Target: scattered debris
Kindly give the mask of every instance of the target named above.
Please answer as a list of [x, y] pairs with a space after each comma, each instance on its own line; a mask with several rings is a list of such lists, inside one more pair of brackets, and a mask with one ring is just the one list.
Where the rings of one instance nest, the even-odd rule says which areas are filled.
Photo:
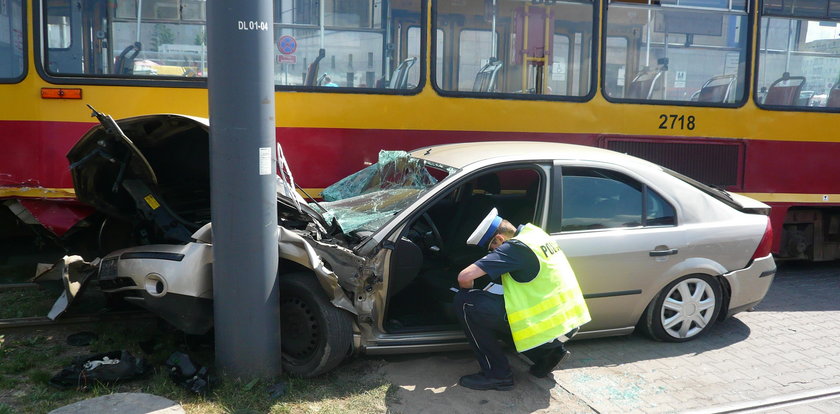
[[282, 381], [274, 384], [270, 384], [267, 388], [267, 392], [269, 393], [269, 399], [276, 400], [284, 396], [287, 390], [287, 384]]
[[165, 364], [169, 369], [169, 376], [176, 384], [194, 393], [203, 395], [209, 392], [212, 387], [216, 385], [217, 381], [216, 377], [211, 377], [206, 367], [203, 367], [193, 362], [187, 354], [180, 352], [174, 352], [167, 360]]
[[74, 387], [78, 390], [86, 391], [96, 384], [110, 384], [140, 378], [150, 371], [145, 359], [136, 358], [127, 351], [123, 350], [96, 354], [77, 358], [49, 381], [49, 383], [60, 388]]
[[66, 311], [72, 301], [79, 295], [87, 280], [98, 272], [99, 258], [90, 263], [85, 261], [81, 256], [65, 256], [48, 270], [37, 275], [32, 281], [37, 282], [56, 280], [62, 281], [64, 291], [55, 303], [47, 316], [49, 319], [54, 320]]

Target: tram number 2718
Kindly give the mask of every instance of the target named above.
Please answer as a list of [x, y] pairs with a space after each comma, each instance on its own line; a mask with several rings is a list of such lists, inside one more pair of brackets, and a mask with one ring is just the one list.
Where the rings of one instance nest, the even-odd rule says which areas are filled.
[[660, 122], [658, 129], [670, 129], [691, 130], [695, 130], [695, 117], [692, 115], [687, 116], [674, 114], [660, 114], [659, 116]]

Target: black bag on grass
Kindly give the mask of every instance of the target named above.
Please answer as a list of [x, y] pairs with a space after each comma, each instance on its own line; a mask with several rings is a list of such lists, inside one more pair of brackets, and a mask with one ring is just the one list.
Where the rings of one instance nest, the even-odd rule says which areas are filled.
[[73, 362], [52, 378], [48, 383], [61, 388], [73, 387], [80, 390], [86, 390], [96, 384], [112, 384], [141, 377], [149, 371], [148, 365], [144, 359], [136, 358], [127, 351], [123, 350], [90, 355], [75, 358]]
[[189, 355], [181, 352], [174, 352], [167, 360], [165, 364], [169, 369], [169, 377], [178, 385], [196, 394], [205, 395], [217, 384], [217, 378], [210, 375], [207, 367], [203, 367], [193, 362]]

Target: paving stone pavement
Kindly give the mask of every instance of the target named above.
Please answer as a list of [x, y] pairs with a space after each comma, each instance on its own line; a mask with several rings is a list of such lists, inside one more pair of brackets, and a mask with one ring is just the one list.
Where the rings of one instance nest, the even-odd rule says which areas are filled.
[[[705, 336], [696, 340], [679, 344], [654, 342], [639, 335], [571, 342], [572, 358], [553, 374], [557, 385], [583, 401], [596, 413], [666, 413], [692, 411], [721, 412], [735, 404], [840, 386], [840, 262], [817, 264], [779, 263], [779, 271], [764, 301], [751, 312], [741, 313], [718, 324]], [[748, 412], [797, 413], [840, 413], [840, 393], [836, 398], [790, 406]]]

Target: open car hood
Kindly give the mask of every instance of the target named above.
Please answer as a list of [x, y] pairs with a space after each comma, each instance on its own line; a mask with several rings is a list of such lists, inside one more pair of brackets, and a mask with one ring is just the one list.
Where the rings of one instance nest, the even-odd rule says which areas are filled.
[[[122, 119], [116, 121], [124, 136], [100, 125], [91, 128], [67, 153], [77, 198], [109, 216], [129, 221], [141, 220], [153, 223], [166, 232], [166, 239], [188, 241], [191, 233], [210, 221], [210, 178], [209, 119], [173, 114], [154, 114]], [[278, 214], [294, 214], [296, 220], [316, 221], [327, 227], [322, 217], [304, 203], [297, 203], [278, 192]], [[173, 231], [169, 226], [182, 227], [185, 230]]]

